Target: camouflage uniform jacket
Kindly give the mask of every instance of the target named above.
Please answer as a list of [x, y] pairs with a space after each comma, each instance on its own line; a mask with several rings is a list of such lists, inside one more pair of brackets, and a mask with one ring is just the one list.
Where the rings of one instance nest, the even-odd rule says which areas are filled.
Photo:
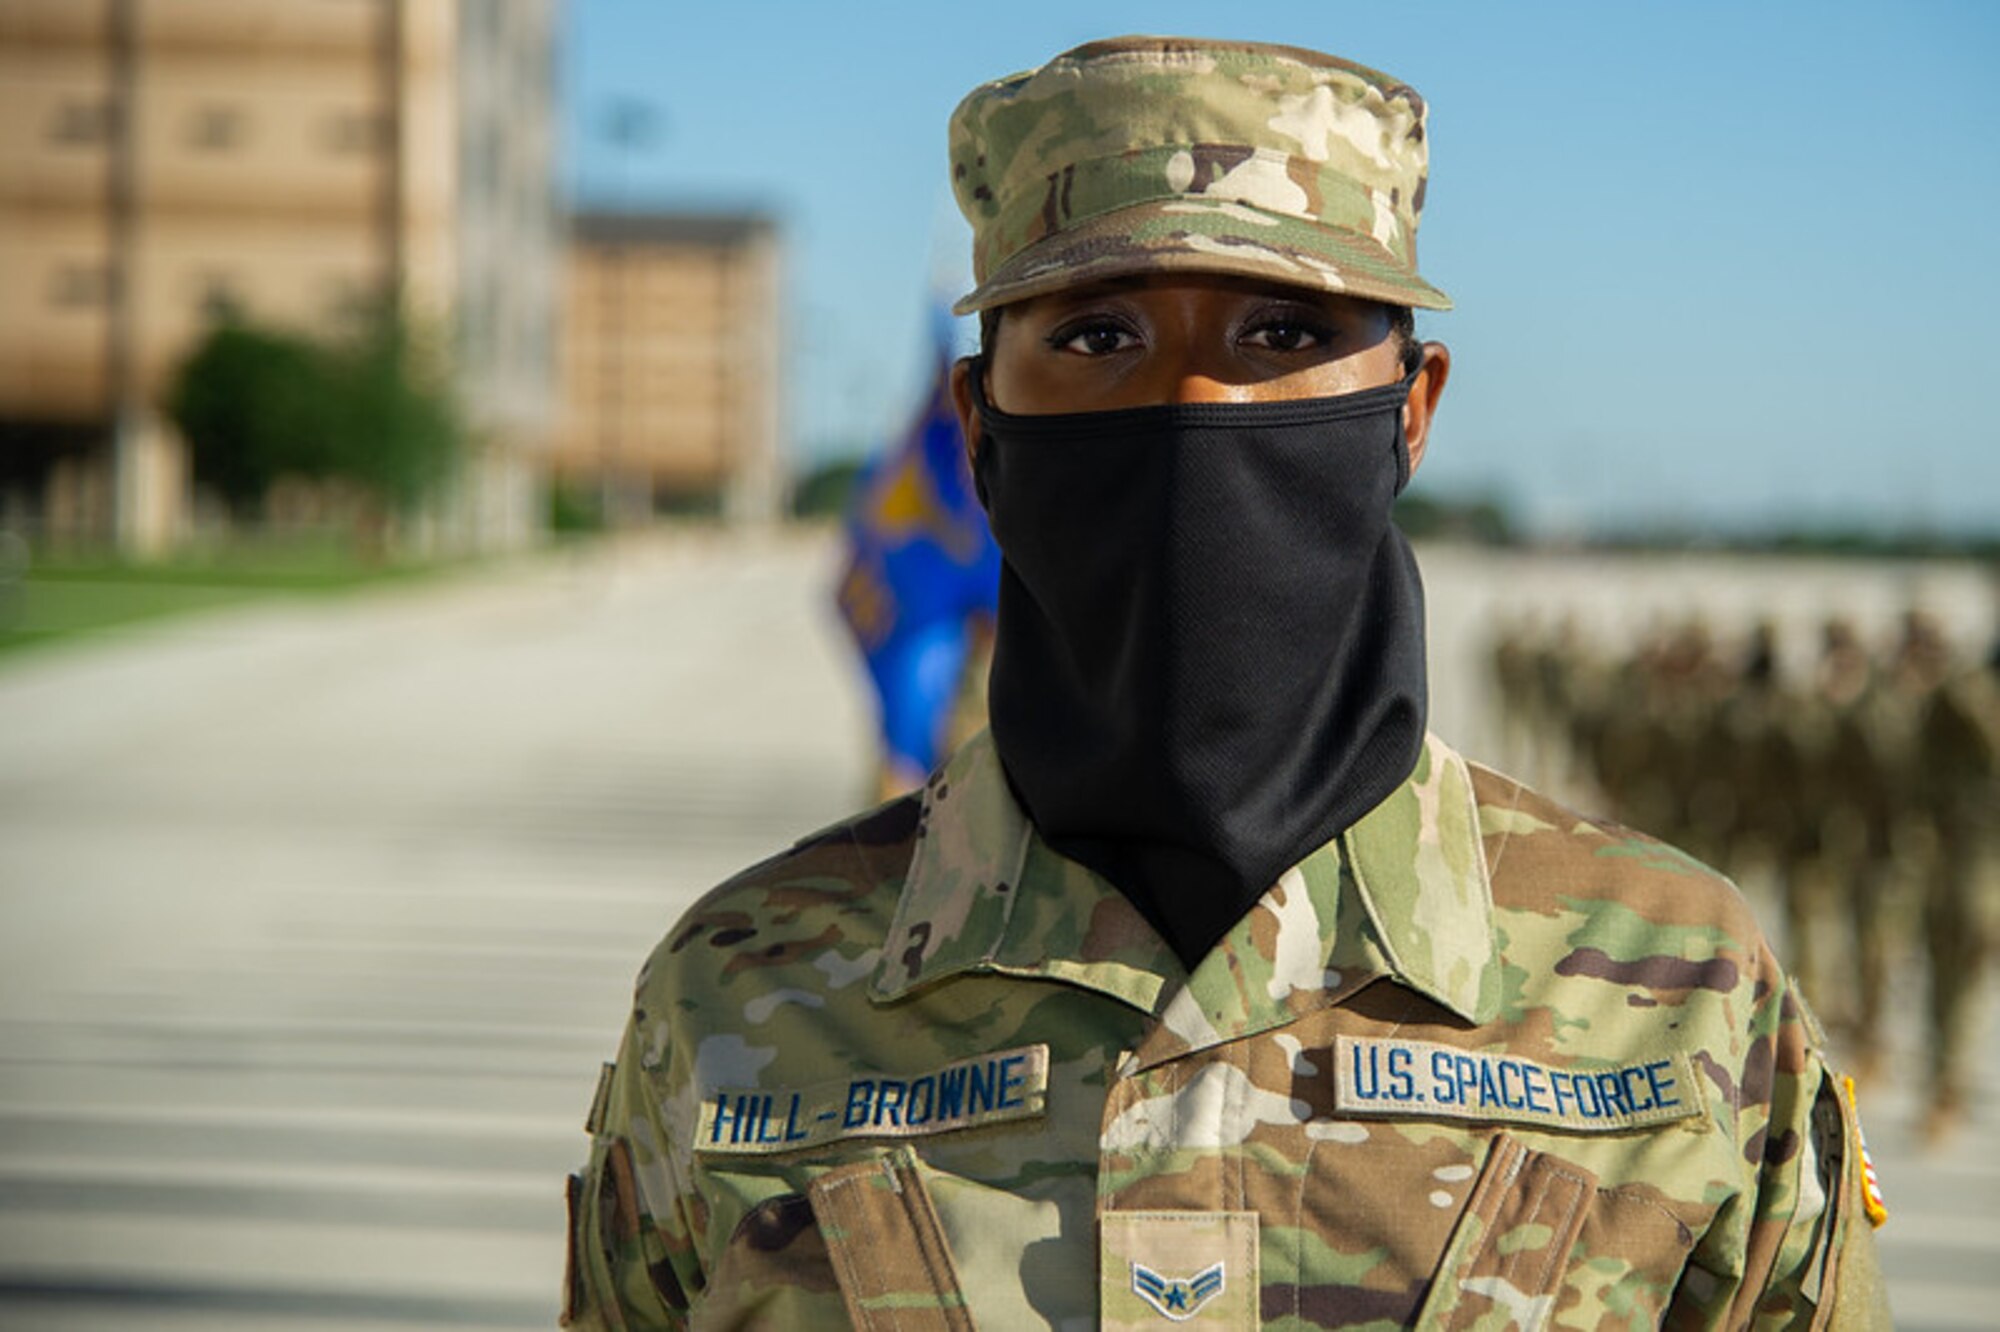
[[592, 1107], [589, 1168], [573, 1180], [569, 1324], [597, 1328], [1322, 1328], [1885, 1327], [1851, 1099], [1821, 1061], [1819, 1038], [1735, 889], [1679, 852], [1622, 828], [1589, 822], [1431, 741], [1410, 780], [1363, 820], [1289, 871], [1191, 974], [1112, 887], [1043, 844], [1017, 806], [983, 735], [956, 754], [923, 791], [817, 835], [712, 891], [665, 938], [641, 974], [631, 1026]]

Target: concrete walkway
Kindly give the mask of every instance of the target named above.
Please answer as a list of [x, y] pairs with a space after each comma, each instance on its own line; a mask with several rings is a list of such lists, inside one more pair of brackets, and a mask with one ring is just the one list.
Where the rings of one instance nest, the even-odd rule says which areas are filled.
[[[322, 605], [235, 610], [0, 661], [0, 1325], [10, 1329], [525, 1328], [551, 1325], [561, 1278], [561, 1179], [584, 1149], [580, 1126], [598, 1062], [611, 1052], [642, 955], [692, 897], [726, 874], [859, 805], [868, 782], [865, 696], [825, 602], [835, 554], [825, 541], [792, 536], [745, 543], [690, 537]], [[1970, 1136], [1950, 1155], [1925, 1159], [1910, 1141], [1913, 1107], [1893, 1082], [1871, 1107], [1870, 1132], [1895, 1217], [1883, 1237], [1904, 1327], [1990, 1327], [2000, 1306], [2000, 1124], [1983, 1095]], [[1482, 604], [1482, 562], [1439, 560], [1432, 615]], [[1439, 672], [1475, 670], [1472, 637], [1440, 635]]]

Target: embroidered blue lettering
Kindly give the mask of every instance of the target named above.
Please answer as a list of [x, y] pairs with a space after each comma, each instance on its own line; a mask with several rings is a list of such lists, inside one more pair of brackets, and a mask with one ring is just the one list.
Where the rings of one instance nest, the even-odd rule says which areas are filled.
[[692, 1146], [702, 1153], [776, 1154], [852, 1136], [890, 1138], [932, 1134], [1035, 1117], [1044, 1114], [1048, 1072], [1048, 1047], [1037, 1044], [913, 1072], [909, 1077], [860, 1076], [839, 1078], [805, 1086], [770, 1086], [755, 1088], [713, 1088], [704, 1092]]
[[801, 1109], [802, 1095], [798, 1092], [794, 1092], [790, 1095], [782, 1141], [789, 1143], [804, 1141], [811, 1135], [797, 1126]]
[[1387, 1064], [1390, 1080], [1389, 1096], [1399, 1101], [1409, 1101], [1423, 1099], [1416, 1093], [1414, 1077], [1411, 1072], [1412, 1052], [1406, 1047], [1392, 1047], [1388, 1053]]
[[1608, 1071], [1595, 1074], [1595, 1081], [1607, 1114], [1615, 1114], [1621, 1116], [1629, 1115], [1631, 1109], [1626, 1105], [1623, 1085], [1616, 1071]]
[[936, 1090], [936, 1078], [931, 1074], [909, 1082], [904, 1104], [904, 1118], [907, 1125], [914, 1127], [929, 1123], [933, 1115]]
[[1566, 1116], [1571, 1112], [1565, 1105], [1565, 1096], [1572, 1102], [1576, 1099], [1568, 1073], [1558, 1070], [1551, 1070], [1548, 1075], [1555, 1104], [1555, 1111], [1558, 1116]]
[[938, 1075], [937, 1116], [940, 1120], [951, 1120], [960, 1117], [964, 1108], [964, 1099], [968, 1078], [968, 1069], [964, 1065], [944, 1070]]
[[1681, 1104], [1680, 1100], [1668, 1095], [1668, 1090], [1676, 1085], [1676, 1079], [1672, 1077], [1661, 1077], [1662, 1072], [1672, 1066], [1671, 1061], [1665, 1060], [1657, 1060], [1645, 1065], [1645, 1071], [1655, 1103], [1663, 1107], [1675, 1107]]
[[1511, 1074], [1517, 1084], [1523, 1080], [1521, 1067], [1510, 1060], [1500, 1060], [1498, 1067], [1498, 1082], [1502, 1104], [1509, 1109], [1520, 1109], [1525, 1103], [1524, 1094], [1518, 1090], [1509, 1091], [1509, 1075]]
[[1020, 1070], [1027, 1057], [1017, 1054], [1002, 1058], [998, 1064], [998, 1077], [999, 1081], [997, 1107], [1002, 1108], [1012, 1108], [1023, 1104], [1021, 1091], [1026, 1079]]
[[1399, 1037], [1357, 1037], [1337, 1036], [1333, 1061], [1336, 1107], [1384, 1115], [1445, 1117], [1541, 1123], [1576, 1131], [1625, 1131], [1698, 1113], [1698, 1099], [1675, 1100], [1676, 1088], [1693, 1084], [1684, 1054], [1646, 1064], [1593, 1060], [1598, 1066], [1588, 1070], [1552, 1068], [1511, 1052], [1460, 1050], [1438, 1043]]
[[1524, 1067], [1525, 1096], [1526, 1106], [1532, 1112], [1538, 1114], [1548, 1114], [1551, 1108], [1540, 1097], [1546, 1089], [1546, 1074], [1540, 1067], [1532, 1064]]
[[765, 1144], [779, 1144], [785, 1140], [782, 1131], [774, 1121], [775, 1096], [766, 1095], [759, 1098], [756, 1141]]
[[1353, 1085], [1355, 1094], [1359, 1099], [1372, 1101], [1380, 1098], [1379, 1051], [1371, 1046], [1364, 1049], [1358, 1042], [1351, 1051], [1353, 1067]]
[[1434, 1098], [1441, 1104], [1456, 1104], [1458, 1098], [1456, 1084], [1453, 1077], [1453, 1057], [1449, 1051], [1434, 1050], [1431, 1057], [1431, 1081]]
[[1493, 1067], [1490, 1061], [1483, 1058], [1478, 1061], [1479, 1071], [1480, 1104], [1484, 1109], [1502, 1105], [1502, 1099], [1495, 1081]]
[[734, 1118], [729, 1106], [729, 1098], [727, 1093], [720, 1093], [715, 1099], [709, 1139], [710, 1143], [719, 1143], [725, 1124], [734, 1124]]
[[883, 1079], [879, 1085], [875, 1110], [872, 1123], [876, 1127], [882, 1126], [886, 1117], [888, 1124], [901, 1127], [900, 1108], [906, 1085], [899, 1080]]
[[969, 1066], [967, 1114], [977, 1114], [993, 1109], [997, 1067], [990, 1059]]

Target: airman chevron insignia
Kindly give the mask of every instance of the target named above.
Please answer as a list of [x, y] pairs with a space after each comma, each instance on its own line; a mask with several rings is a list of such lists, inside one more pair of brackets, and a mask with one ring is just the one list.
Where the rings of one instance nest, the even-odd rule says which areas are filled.
[[1180, 1322], [1192, 1318], [1200, 1308], [1223, 1291], [1225, 1282], [1225, 1263], [1219, 1262], [1191, 1277], [1168, 1278], [1135, 1261], [1132, 1265], [1132, 1290], [1144, 1301], [1169, 1320]]

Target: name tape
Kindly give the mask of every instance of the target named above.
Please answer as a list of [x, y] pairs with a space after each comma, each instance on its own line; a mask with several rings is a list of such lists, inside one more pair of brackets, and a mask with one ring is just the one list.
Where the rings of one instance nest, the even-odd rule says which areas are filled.
[[705, 1096], [693, 1146], [699, 1152], [764, 1154], [799, 1150], [839, 1139], [869, 1137], [898, 1138], [954, 1131], [1044, 1114], [1047, 1087], [1048, 1046], [1036, 1045], [961, 1060], [915, 1077], [855, 1076], [798, 1088], [715, 1089]]
[[1366, 1114], [1522, 1122], [1572, 1130], [1615, 1131], [1686, 1118], [1701, 1112], [1700, 1094], [1686, 1053], [1599, 1069], [1556, 1068], [1513, 1055], [1469, 1051], [1418, 1040], [1341, 1036], [1336, 1039], [1336, 1104], [1341, 1110]]

